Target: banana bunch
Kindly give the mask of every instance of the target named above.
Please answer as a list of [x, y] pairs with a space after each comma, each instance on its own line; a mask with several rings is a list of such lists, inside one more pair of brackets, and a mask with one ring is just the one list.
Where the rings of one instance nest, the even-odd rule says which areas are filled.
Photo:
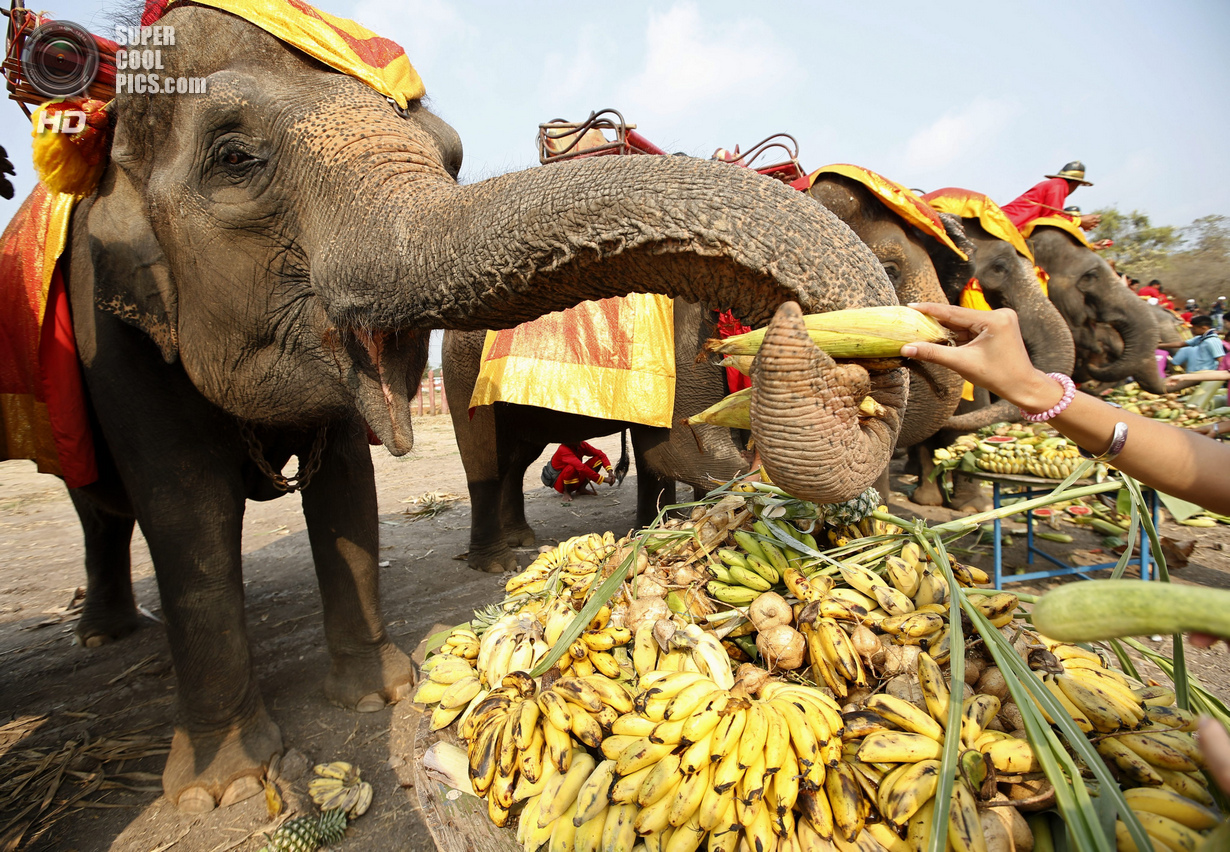
[[646, 623], [641, 624], [634, 636], [631, 654], [633, 668], [641, 682], [657, 673], [677, 672], [701, 675], [728, 689], [734, 685], [731, 662], [726, 650], [714, 635], [703, 630], [698, 625], [690, 624], [679, 630], [671, 630], [664, 649], [654, 631], [658, 624], [672, 626], [670, 622]]
[[480, 648], [480, 641], [477, 634], [466, 625], [454, 627], [439, 650], [439, 654], [450, 655], [473, 661], [477, 659]]
[[[1164, 787], [1140, 787], [1125, 790], [1124, 795], [1128, 804], [1157, 849], [1191, 850], [1201, 848], [1207, 834], [1221, 823], [1222, 815], [1211, 807], [1207, 807]], [[1120, 849], [1135, 848], [1125, 824], [1119, 819], [1115, 825], [1116, 840]]]
[[1000, 474], [1021, 474], [1035, 461], [1036, 450], [1033, 445], [1018, 442], [1013, 439], [1005, 437], [996, 442], [990, 440], [981, 442], [974, 453], [976, 466], [981, 469]]
[[413, 697], [414, 702], [426, 705], [436, 705], [432, 712], [431, 729], [438, 730], [445, 727], [461, 714], [472, 700], [483, 691], [482, 682], [471, 661], [453, 654], [440, 653], [428, 658], [421, 667], [421, 672], [427, 676], [420, 684]]
[[1080, 463], [1079, 450], [1076, 445], [1063, 438], [1047, 438], [1040, 444], [1038, 454], [1025, 466], [1029, 473], [1044, 478], [1060, 480], [1065, 479]]
[[613, 532], [591, 533], [573, 537], [552, 548], [542, 550], [526, 569], [508, 580], [505, 587], [506, 599], [516, 599], [547, 593], [556, 576], [565, 589], [579, 588], [582, 592], [588, 589], [598, 571], [617, 547]]
[[479, 652], [475, 661], [477, 671], [483, 685], [490, 686], [500, 682], [509, 672], [528, 671], [550, 650], [549, 643], [545, 641], [542, 626], [532, 613], [521, 611], [504, 615], [485, 631], [480, 642]]
[[317, 777], [309, 781], [308, 792], [314, 803], [318, 805], [322, 812], [340, 810], [351, 818], [356, 818], [365, 814], [372, 802], [373, 792], [371, 784], [360, 780], [360, 770], [351, 764], [343, 761], [336, 761], [326, 764], [315, 765], [313, 772]]
[[[777, 682], [768, 683], [757, 701], [744, 691], [724, 688], [698, 672], [658, 671], [643, 675], [633, 711], [618, 717], [601, 746], [605, 760], [594, 769], [598, 780], [582, 786], [575, 820], [592, 819], [584, 791], [597, 785], [613, 807], [630, 808], [633, 833], [644, 838], [647, 848], [694, 850], [708, 837], [708, 849], [736, 850], [742, 840], [751, 849], [778, 849], [781, 842], [795, 843], [806, 829], [798, 827], [805, 818], [801, 797], [822, 794], [827, 766], [839, 760], [841, 751], [841, 715], [836, 703], [815, 688]], [[811, 836], [825, 837], [823, 826]], [[800, 848], [824, 848], [812, 842]]]
[[[632, 638], [631, 631], [625, 627], [610, 622], [611, 611], [609, 606], [603, 606], [581, 635], [572, 643], [556, 664], [556, 668], [561, 675], [570, 674], [584, 678], [596, 674], [603, 677], [617, 680], [624, 676], [619, 662], [611, 652], [616, 648], [626, 645]], [[544, 634], [548, 647], [554, 647], [563, 631], [577, 614], [569, 606], [559, 607], [553, 604], [548, 613]]]
[[[547, 802], [563, 802], [569, 788], [561, 793], [558, 786], [571, 777], [574, 781], [581, 767], [595, 765], [586, 748], [598, 749], [614, 721], [633, 708], [632, 697], [618, 682], [602, 677], [564, 677], [540, 692], [537, 683], [524, 672], [514, 672], [505, 677], [462, 723], [459, 734], [467, 740], [471, 782], [475, 793], [487, 799], [489, 816], [498, 825], [507, 825], [510, 809], [517, 803], [545, 796]], [[521, 818], [523, 827], [527, 821], [524, 811]], [[553, 822], [560, 814], [552, 814], [549, 818]]]

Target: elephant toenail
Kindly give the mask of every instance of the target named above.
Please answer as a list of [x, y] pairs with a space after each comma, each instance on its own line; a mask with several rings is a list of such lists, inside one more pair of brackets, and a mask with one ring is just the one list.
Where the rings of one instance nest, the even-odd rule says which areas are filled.
[[258, 779], [252, 776], [244, 776], [233, 782], [225, 792], [220, 803], [220, 807], [227, 807], [251, 797], [262, 791], [263, 786]]
[[396, 703], [408, 697], [414, 684], [410, 683], [402, 683], [391, 688], [387, 691], [388, 695], [388, 703]]
[[83, 645], [87, 648], [97, 648], [110, 643], [109, 637], [100, 634], [96, 634], [86, 638]]
[[201, 814], [212, 811], [216, 806], [213, 796], [207, 791], [200, 787], [191, 787], [182, 792], [177, 803], [177, 807], [186, 813]]
[[356, 711], [361, 713], [376, 712], [385, 708], [386, 702], [383, 696], [378, 693], [370, 693], [359, 700], [356, 706]]

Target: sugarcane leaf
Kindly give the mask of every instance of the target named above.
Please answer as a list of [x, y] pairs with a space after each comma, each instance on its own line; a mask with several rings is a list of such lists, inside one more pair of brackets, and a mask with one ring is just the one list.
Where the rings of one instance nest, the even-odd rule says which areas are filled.
[[1109, 644], [1118, 661], [1123, 672], [1137, 681], [1143, 683], [1143, 679], [1138, 672], [1133, 662], [1120, 641], [1112, 639]]
[[[936, 830], [935, 826], [947, 827], [958, 765], [960, 738], [956, 733], [961, 727], [962, 702], [950, 699], [945, 729], [949, 734], [945, 739], [941, 760], [940, 779], [935, 796], [932, 830], [926, 844], [926, 852], [944, 852], [947, 846], [947, 831]], [[925, 533], [926, 527], [921, 521], [914, 526], [914, 538], [941, 570], [948, 584], [950, 600], [954, 602], [961, 599], [960, 591], [941, 540], [936, 535], [934, 545]], [[951, 605], [949, 609], [950, 651], [949, 664], [951, 683], [960, 684], [964, 682], [964, 641], [959, 606]]]
[[[1040, 744], [1055, 736], [1049, 725], [1042, 725], [1042, 730], [1036, 732], [1029, 727], [1030, 711], [1036, 713], [1035, 722], [1042, 718], [1035, 702], [1042, 707], [1059, 728], [1069, 746], [1095, 776], [1101, 793], [1112, 801], [1138, 848], [1149, 848], [1146, 834], [1127, 804], [1119, 787], [1104, 762], [1063, 706], [980, 611], [967, 598], [961, 597], [961, 604], [1001, 670], [1015, 675], [1005, 678], [1026, 723], [1031, 743], [1046, 768]], [[1115, 848], [1113, 833], [1108, 837], [1098, 827], [1097, 819], [1091, 808], [1087, 811], [1083, 808], [1064, 815], [1070, 828], [1077, 829], [1083, 820], [1094, 834], [1093, 847], [1082, 846], [1082, 835], [1073, 835], [1077, 850], [1092, 848], [1110, 850]], [[1088, 801], [1087, 791], [1078, 773], [1070, 775], [1076, 799]], [[1058, 789], [1064, 778], [1048, 774], [1048, 778], [1057, 789], [1057, 801], [1062, 803]], [[1057, 760], [1068, 763], [1071, 759], [1060, 745]]]

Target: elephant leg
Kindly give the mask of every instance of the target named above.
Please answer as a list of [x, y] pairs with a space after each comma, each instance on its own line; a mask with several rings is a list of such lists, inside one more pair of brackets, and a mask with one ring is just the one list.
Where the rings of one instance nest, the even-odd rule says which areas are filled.
[[911, 447], [911, 451], [915, 453], [917, 463], [919, 470], [918, 485], [911, 497], [911, 501], [918, 505], [939, 506], [944, 504], [945, 496], [938, 479], [931, 479], [932, 472], [935, 468], [932, 451], [928, 441]]
[[332, 664], [325, 682], [326, 697], [339, 705], [364, 712], [378, 710], [407, 696], [414, 681], [414, 668], [408, 657], [390, 641], [385, 631], [380, 606], [378, 556], [378, 510], [372, 463], [364, 429], [353, 423], [331, 427], [319, 469], [301, 496], [323, 605], [325, 633]]
[[[500, 573], [517, 568], [516, 558], [505, 542], [501, 522], [501, 487], [497, 449], [495, 406], [476, 407], [471, 418], [464, 403], [455, 402], [462, 397], [450, 391], [450, 410], [466, 476], [471, 505], [471, 528], [467, 561], [470, 568], [491, 573]], [[446, 388], [451, 378], [446, 373]]]
[[132, 591], [130, 549], [135, 518], [108, 512], [98, 501], [76, 489], [69, 492], [83, 529], [87, 583], [83, 613], [75, 629], [77, 640], [84, 647], [93, 648], [108, 644], [130, 634], [140, 628], [140, 618]]
[[247, 455], [233, 419], [207, 402], [191, 384], [181, 367], [166, 365], [144, 333], [104, 314], [96, 313], [97, 353], [85, 370], [92, 404], [124, 488], [149, 547], [156, 573], [169, 647], [178, 682], [175, 730], [163, 774], [163, 790], [171, 803], [188, 812], [202, 812], [256, 795], [269, 760], [283, 749], [280, 732], [265, 709], [254, 674], [246, 630], [241, 553], [242, 523], [246, 492], [242, 472]]
[[981, 481], [954, 472], [954, 491], [949, 505], [961, 512], [981, 512], [988, 511], [993, 508], [993, 501], [987, 489], [983, 487]]
[[511, 547], [533, 547], [537, 536], [525, 517], [524, 479], [529, 466], [537, 460], [547, 446], [547, 442], [529, 441], [510, 441], [512, 448], [506, 459], [501, 452], [500, 470], [501, 492], [501, 524], [505, 543]]
[[637, 524], [641, 527], [647, 526], [655, 520], [662, 506], [676, 503], [676, 483], [673, 478], [663, 477], [653, 470], [646, 460], [646, 453], [665, 440], [668, 433], [661, 429], [649, 429], [631, 428], [637, 482]]

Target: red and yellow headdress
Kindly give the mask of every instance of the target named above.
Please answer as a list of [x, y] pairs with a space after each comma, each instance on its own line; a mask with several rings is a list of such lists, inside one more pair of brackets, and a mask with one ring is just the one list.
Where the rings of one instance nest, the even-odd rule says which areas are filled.
[[933, 209], [907, 188], [868, 169], [849, 164], [831, 164], [808, 174], [806, 188], [810, 188], [821, 174], [837, 174], [855, 181], [866, 187], [895, 214], [926, 234], [936, 239], [956, 253], [963, 260], [968, 260], [967, 256], [949, 237], [942, 221]]
[[1024, 225], [1021, 232], [1028, 239], [1037, 227], [1045, 226], [1054, 227], [1064, 231], [1077, 240], [1080, 244], [1091, 248], [1088, 240], [1076, 221], [1062, 216], [1051, 215], [1034, 219]]

